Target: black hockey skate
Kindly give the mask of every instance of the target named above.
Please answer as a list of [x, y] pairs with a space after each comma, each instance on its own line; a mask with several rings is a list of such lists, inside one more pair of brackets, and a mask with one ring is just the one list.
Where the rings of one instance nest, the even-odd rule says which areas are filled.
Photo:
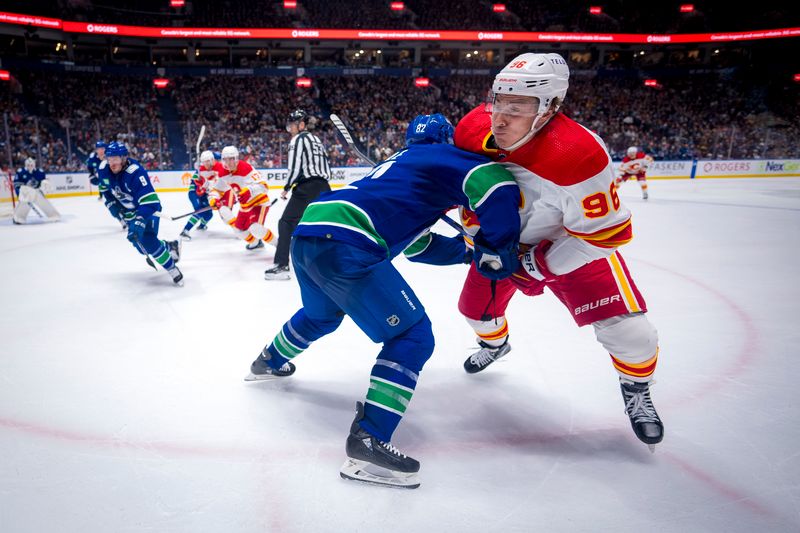
[[290, 280], [291, 278], [289, 267], [288, 265], [276, 265], [271, 268], [264, 271], [264, 275], [266, 280]]
[[172, 241], [165, 241], [173, 261], [176, 263], [180, 261], [181, 253], [181, 240], [174, 240]]
[[261, 239], [257, 239], [252, 242], [246, 244], [246, 249], [250, 251], [259, 249], [264, 247], [264, 243]]
[[183, 230], [179, 235], [180, 239], [186, 240], [188, 241], [192, 240], [192, 237], [190, 235], [188, 230]]
[[251, 365], [250, 374], [243, 379], [246, 381], [258, 381], [267, 380], [291, 376], [295, 372], [296, 368], [294, 364], [290, 362], [286, 362], [279, 369], [274, 369], [266, 362], [271, 359], [271, 355], [265, 347], [255, 361]]
[[466, 359], [463, 366], [466, 372], [471, 373], [476, 373], [484, 369], [497, 360], [505, 355], [512, 349], [508, 341], [508, 337], [500, 347], [493, 347], [481, 340], [477, 341], [482, 348]]
[[633, 430], [638, 438], [650, 448], [651, 452], [655, 452], [655, 445], [663, 440], [663, 425], [656, 411], [651, 399], [649, 389], [649, 383], [637, 383], [620, 377], [620, 384], [626, 411], [630, 419]]
[[174, 266], [167, 271], [171, 277], [173, 282], [176, 286], [182, 287], [184, 285], [183, 280], [183, 275], [177, 266]]
[[346, 442], [346, 453], [348, 458], [340, 469], [341, 478], [352, 480], [394, 487], [411, 489], [418, 488], [420, 484], [417, 474], [421, 464], [414, 459], [403, 454], [388, 442], [381, 441], [363, 429], [359, 423], [364, 417], [364, 406], [362, 402], [356, 402], [356, 416], [351, 426], [349, 435]]

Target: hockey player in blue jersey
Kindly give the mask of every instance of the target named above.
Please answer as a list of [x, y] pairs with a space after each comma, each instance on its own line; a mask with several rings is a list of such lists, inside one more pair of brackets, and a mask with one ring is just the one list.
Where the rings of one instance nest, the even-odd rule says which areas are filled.
[[46, 179], [46, 174], [41, 168], [37, 168], [35, 159], [29, 158], [24, 162], [24, 167], [17, 170], [13, 182], [15, 193], [19, 200], [11, 218], [14, 224], [25, 224], [29, 213], [32, 208], [47, 221], [60, 221], [60, 215], [44, 195], [50, 193], [52, 189], [50, 181]]
[[347, 459], [339, 472], [344, 478], [406, 488], [417, 488], [419, 462], [399, 452], [389, 441], [412, 397], [422, 367], [433, 352], [434, 344], [431, 323], [420, 300], [390, 261], [435, 223], [446, 210], [457, 204], [477, 211], [482, 227], [475, 241], [475, 260], [481, 271], [496, 279], [504, 278], [516, 270], [520, 193], [511, 174], [485, 157], [462, 151], [451, 145], [453, 128], [441, 114], [418, 116], [407, 131], [407, 147], [373, 169], [365, 178], [334, 192], [324, 194], [308, 206], [292, 238], [292, 260], [304, 303], [253, 363], [246, 380], [284, 378], [295, 373], [295, 365], [289, 361], [304, 351], [312, 342], [337, 329], [346, 313], [375, 342], [384, 344], [372, 369], [365, 403], [357, 402], [356, 416], [346, 442]]
[[155, 268], [151, 258], [167, 271], [176, 285], [183, 286], [183, 275], [175, 264], [180, 258], [180, 241], [163, 241], [158, 238], [159, 219], [156, 215], [161, 210], [161, 204], [147, 173], [135, 160], [129, 159], [127, 147], [123, 143], [111, 142], [106, 149], [107, 164], [100, 167], [99, 174], [101, 180], [107, 180], [108, 188], [103, 194], [107, 202], [118, 202], [124, 211], [123, 215], [128, 221], [128, 239], [139, 252], [147, 257], [148, 263]]
[[100, 165], [105, 158], [105, 150], [107, 145], [103, 140], [98, 140], [95, 144], [95, 149], [85, 161], [89, 174], [89, 179], [91, 184], [98, 187], [98, 199], [102, 201], [103, 197], [102, 191], [99, 188], [98, 170]]

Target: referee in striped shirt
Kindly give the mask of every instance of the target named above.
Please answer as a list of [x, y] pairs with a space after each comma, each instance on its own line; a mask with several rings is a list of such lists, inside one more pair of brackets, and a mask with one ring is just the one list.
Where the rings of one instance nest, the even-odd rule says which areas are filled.
[[265, 280], [290, 280], [289, 262], [291, 237], [307, 206], [321, 194], [330, 191], [329, 180], [331, 176], [329, 161], [325, 148], [318, 137], [306, 130], [308, 116], [303, 110], [296, 110], [289, 115], [286, 127], [287, 131], [293, 135], [289, 145], [288, 162], [288, 179], [280, 198], [285, 200], [290, 190], [291, 197], [278, 224], [278, 243], [273, 267], [265, 271]]

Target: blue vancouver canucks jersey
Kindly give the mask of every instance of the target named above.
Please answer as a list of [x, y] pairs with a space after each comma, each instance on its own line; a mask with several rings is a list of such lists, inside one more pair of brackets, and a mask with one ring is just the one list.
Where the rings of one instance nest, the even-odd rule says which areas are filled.
[[117, 200], [127, 211], [135, 212], [135, 216], [140, 216], [146, 219], [152, 217], [154, 213], [161, 210], [161, 205], [158, 197], [144, 168], [139, 165], [137, 161], [129, 159], [119, 174], [114, 174], [107, 163], [101, 164], [98, 171], [101, 183], [106, 182], [108, 189], [102, 192], [107, 201]]
[[41, 168], [30, 171], [24, 168], [19, 168], [16, 173], [13, 184], [17, 194], [19, 194], [19, 190], [22, 185], [26, 185], [33, 188], [38, 189], [41, 183], [46, 177], [45, 173]]
[[520, 193], [513, 176], [503, 167], [483, 156], [464, 151], [447, 144], [414, 144], [375, 167], [366, 177], [338, 190], [324, 194], [308, 206], [294, 235], [328, 237], [393, 257], [400, 253], [453, 206], [461, 205], [475, 211], [481, 223], [481, 231], [477, 238], [489, 246], [499, 248], [518, 240], [520, 225], [519, 213]]

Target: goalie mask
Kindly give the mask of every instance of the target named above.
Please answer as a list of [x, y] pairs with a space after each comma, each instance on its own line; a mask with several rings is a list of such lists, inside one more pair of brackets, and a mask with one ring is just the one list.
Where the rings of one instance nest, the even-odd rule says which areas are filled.
[[31, 158], [27, 158], [24, 163], [24, 167], [26, 171], [33, 172], [36, 168], [36, 163], [35, 159]]

